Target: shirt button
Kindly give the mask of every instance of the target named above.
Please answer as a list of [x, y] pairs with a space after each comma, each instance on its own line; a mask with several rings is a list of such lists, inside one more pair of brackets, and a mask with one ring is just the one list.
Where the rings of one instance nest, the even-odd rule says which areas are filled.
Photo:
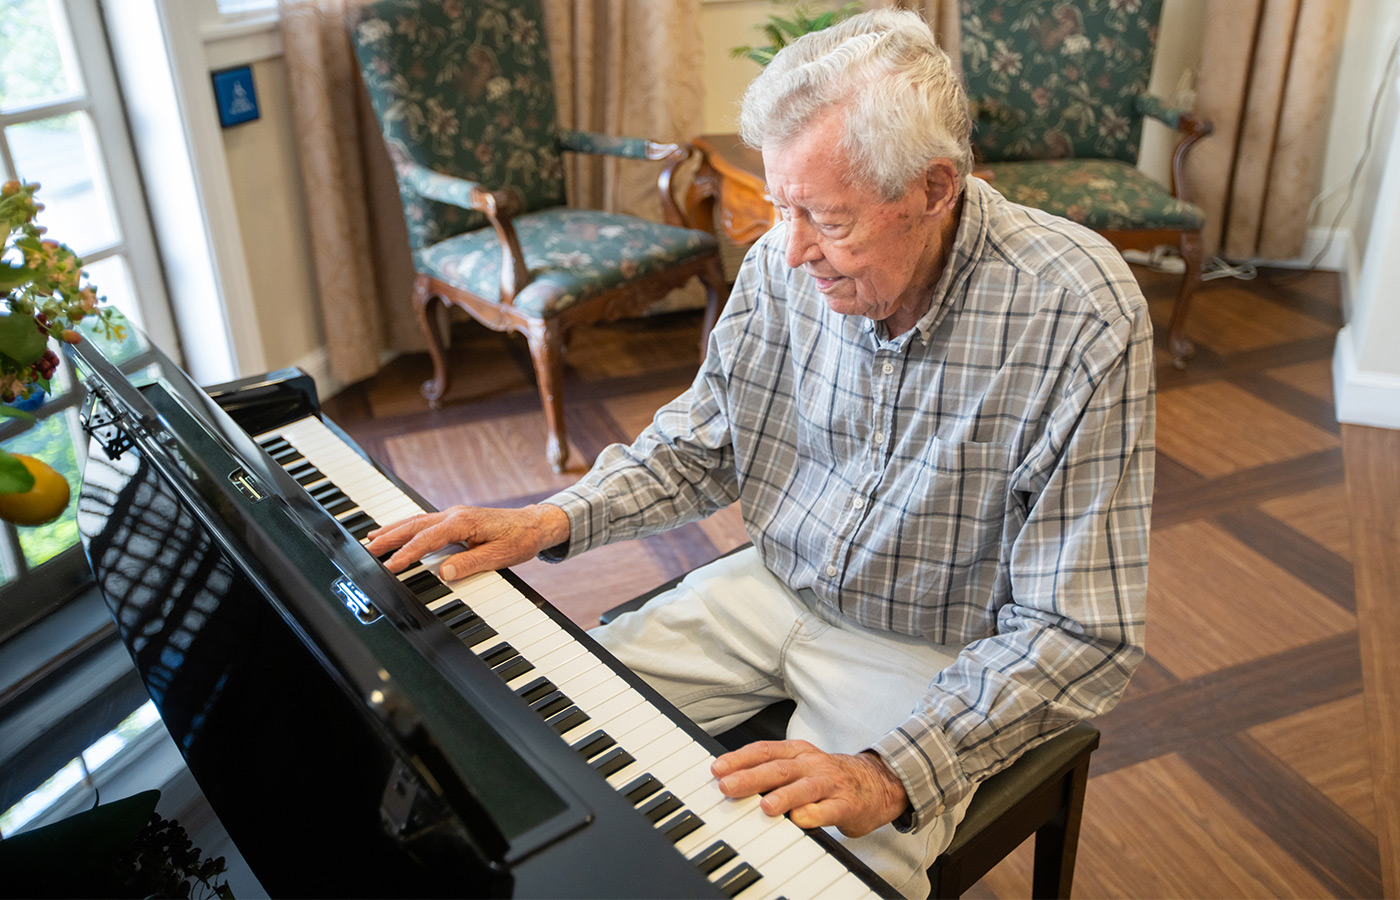
[[876, 432], [873, 436], [873, 440], [876, 445], [879, 445], [883, 443], [885, 438], [882, 432]]
[[853, 497], [852, 504], [853, 508], [858, 509], [862, 508], [864, 504], [864, 499], [861, 497]]
[[894, 366], [890, 363], [887, 362], [883, 364], [882, 369], [883, 373], [887, 375], [894, 373]]
[[827, 577], [832, 577], [836, 576], [837, 572], [837, 568], [833, 565], [828, 565], [825, 570]]

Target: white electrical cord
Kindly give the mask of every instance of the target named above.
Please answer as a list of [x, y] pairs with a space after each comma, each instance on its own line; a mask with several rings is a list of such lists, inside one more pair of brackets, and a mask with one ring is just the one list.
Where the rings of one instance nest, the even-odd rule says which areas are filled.
[[1328, 232], [1329, 237], [1303, 271], [1308, 272], [1315, 270], [1330, 246], [1331, 240], [1345, 212], [1353, 200], [1360, 177], [1373, 147], [1374, 133], [1380, 104], [1384, 96], [1386, 85], [1390, 83], [1393, 71], [1400, 56], [1400, 39], [1398, 37], [1391, 50], [1371, 104], [1370, 113], [1362, 149], [1357, 159], [1348, 182], [1335, 185], [1318, 194], [1311, 203], [1306, 220], [1310, 225], [1322, 201], [1344, 186], [1348, 187], [1346, 196], [1334, 217]]

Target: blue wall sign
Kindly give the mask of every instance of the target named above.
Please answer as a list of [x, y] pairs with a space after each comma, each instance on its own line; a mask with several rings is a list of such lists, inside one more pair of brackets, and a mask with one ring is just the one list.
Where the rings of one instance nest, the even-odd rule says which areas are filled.
[[250, 65], [211, 73], [217, 101], [221, 125], [225, 128], [260, 118], [252, 73]]

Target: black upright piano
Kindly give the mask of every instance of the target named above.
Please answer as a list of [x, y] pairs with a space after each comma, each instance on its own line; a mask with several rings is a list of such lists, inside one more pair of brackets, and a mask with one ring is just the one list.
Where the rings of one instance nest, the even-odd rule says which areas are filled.
[[436, 577], [435, 557], [396, 577], [381, 566], [360, 543], [370, 527], [429, 506], [321, 415], [312, 379], [294, 369], [203, 390], [137, 333], [110, 360], [99, 342], [86, 341], [69, 350], [88, 392], [82, 418], [91, 438], [78, 522], [97, 582], [162, 719], [215, 812], [265, 889], [275, 896], [703, 897], [775, 898], [897, 896], [827, 836], [762, 815], [755, 802], [722, 799], [707, 769], [719, 746], [509, 571], [489, 573], [446, 585]]

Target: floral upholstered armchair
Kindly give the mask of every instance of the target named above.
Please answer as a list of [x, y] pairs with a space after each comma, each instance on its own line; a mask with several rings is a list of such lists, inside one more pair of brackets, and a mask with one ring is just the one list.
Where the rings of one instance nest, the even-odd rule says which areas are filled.
[[[1098, 231], [1120, 249], [1149, 250], [1160, 244], [1177, 244], [1186, 268], [1172, 315], [1168, 343], [1178, 368], [1195, 350], [1183, 330], [1192, 295], [1202, 281], [1204, 212], [1191, 202], [1184, 169], [1187, 151], [1211, 131], [1211, 125], [1147, 93], [1162, 0], [961, 0], [961, 60], [974, 117], [974, 139], [981, 171], [1007, 199], [1058, 214]], [[1172, 159], [1171, 191], [1136, 168], [1144, 117], [1155, 118], [1181, 134]]]
[[[431, 406], [437, 406], [448, 389], [448, 372], [432, 303], [458, 305], [491, 329], [521, 332], [527, 337], [545, 411], [548, 457], [557, 472], [563, 470], [568, 454], [562, 403], [563, 339], [571, 327], [636, 314], [694, 276], [702, 280], [708, 297], [700, 350], [719, 311], [724, 281], [715, 238], [707, 231], [687, 228], [670, 192], [671, 176], [689, 154], [689, 147], [561, 130], [558, 124], [540, 0], [380, 0], [363, 7], [351, 28], [355, 51], [396, 172], [416, 271], [413, 300], [418, 320], [427, 337], [435, 373], [422, 389]], [[564, 150], [666, 162], [658, 178], [667, 223], [565, 205]]]

